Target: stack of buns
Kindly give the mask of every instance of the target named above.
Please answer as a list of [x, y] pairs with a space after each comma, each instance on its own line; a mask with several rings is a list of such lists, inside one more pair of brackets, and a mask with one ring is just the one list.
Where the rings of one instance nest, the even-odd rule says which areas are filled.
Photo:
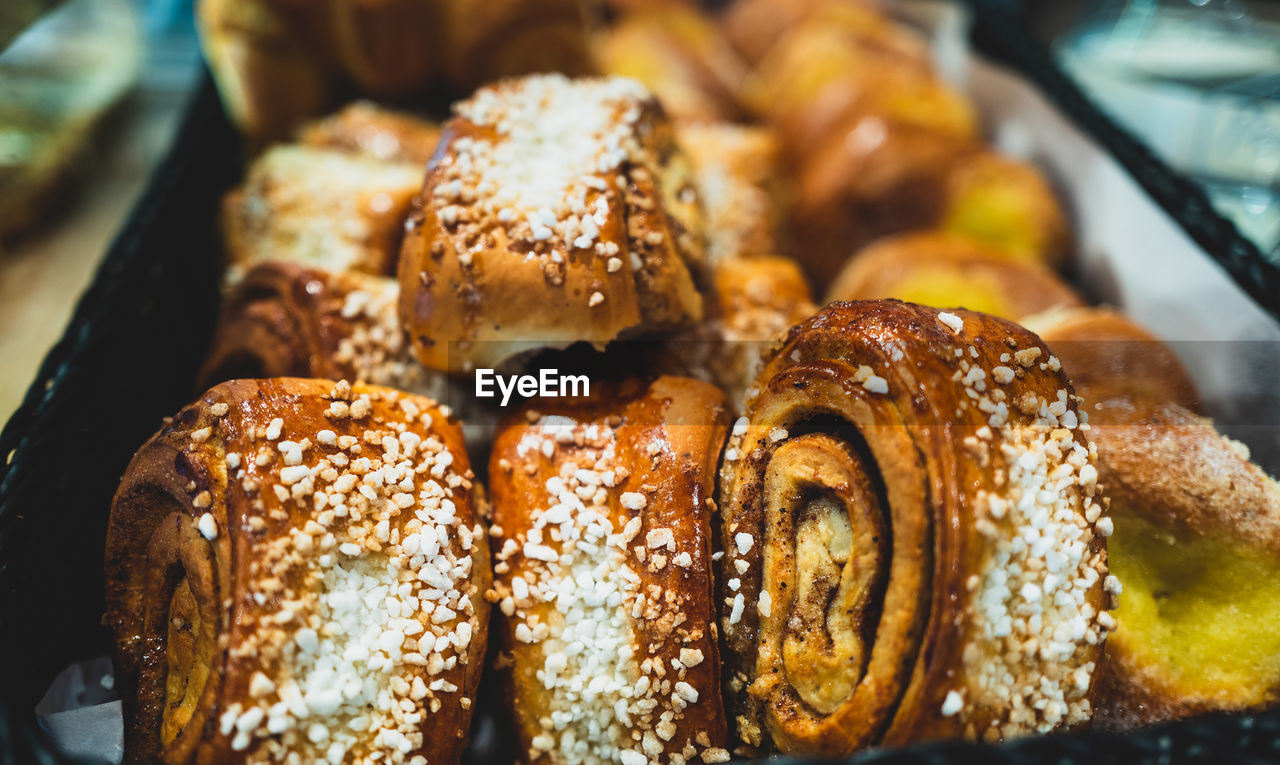
[[[139, 449], [112, 504], [107, 554], [107, 610], [127, 719], [126, 760], [453, 764], [467, 745], [473, 716], [490, 721], [520, 762], [684, 765], [777, 753], [828, 756], [940, 738], [990, 742], [1098, 725], [1120, 729], [1216, 710], [1257, 709], [1280, 701], [1280, 646], [1266, 626], [1280, 610], [1280, 487], [1210, 422], [1174, 350], [1115, 310], [1093, 307], [1063, 277], [1073, 250], [1067, 213], [1038, 169], [985, 147], [974, 105], [933, 67], [925, 39], [872, 0], [738, 0], [717, 17], [685, 2], [600, 4], [349, 2], [320, 6], [279, 0], [203, 0], [206, 46], [229, 109], [254, 139], [285, 139], [258, 152], [221, 208], [227, 262], [224, 304], [196, 399]], [[569, 394], [525, 393], [506, 408], [478, 400], [480, 374], [537, 375], [555, 368], [587, 381]], [[474, 90], [441, 113], [429, 109], [440, 83]], [[394, 107], [363, 100], [321, 117], [335, 100], [357, 90]]]

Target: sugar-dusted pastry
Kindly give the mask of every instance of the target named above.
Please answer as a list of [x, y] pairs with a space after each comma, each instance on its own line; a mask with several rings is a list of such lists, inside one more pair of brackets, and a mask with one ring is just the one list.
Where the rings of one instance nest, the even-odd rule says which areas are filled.
[[233, 378], [306, 377], [365, 382], [438, 397], [444, 394], [445, 384], [441, 375], [429, 372], [414, 360], [398, 317], [399, 284], [394, 279], [351, 272], [332, 272], [288, 262], [270, 261], [252, 267], [225, 293], [219, 321], [200, 377], [207, 386]]
[[1081, 392], [1097, 449], [1099, 477], [1110, 500], [1115, 529], [1109, 553], [1112, 570], [1124, 588], [1114, 615], [1118, 624], [1100, 668], [1096, 725], [1119, 731], [1210, 712], [1260, 709], [1280, 703], [1280, 641], [1273, 630], [1280, 608], [1280, 485], [1252, 461], [1246, 446], [1221, 434], [1211, 421], [1195, 413], [1200, 403], [1194, 384], [1172, 349], [1115, 309], [1079, 308], [1032, 317], [1028, 325], [1039, 329]]
[[1047, 310], [1080, 306], [1082, 300], [1063, 280], [1041, 265], [1017, 260], [1000, 251], [961, 235], [944, 232], [926, 231], [888, 237], [877, 241], [854, 256], [836, 278], [827, 295], [827, 301], [893, 298], [940, 308], [958, 306], [1016, 321]]
[[1175, 403], [1193, 412], [1201, 412], [1200, 398], [1195, 384], [1172, 348], [1119, 311], [1104, 307], [1076, 307], [1050, 311], [1023, 318], [1020, 322], [1041, 336], [1061, 361], [1077, 390], [1085, 400], [1084, 408], [1095, 423], [1108, 421], [1107, 407], [1129, 408], [1128, 399], [1138, 399], [1166, 403]]
[[106, 621], [116, 639], [116, 677], [125, 705], [125, 761], [180, 763], [236, 762], [455, 763], [465, 743], [485, 649], [490, 605], [482, 596], [491, 583], [487, 539], [460, 429], [433, 400], [386, 389], [326, 381], [284, 378], [223, 383], [177, 414], [139, 450], [126, 471], [112, 504], [106, 547]]
[[439, 124], [414, 115], [384, 108], [369, 101], [357, 101], [330, 115], [313, 121], [303, 126], [299, 132], [298, 141], [306, 146], [347, 151], [380, 160], [413, 163], [424, 170], [433, 155], [442, 131]]
[[737, 119], [742, 113], [736, 97], [747, 74], [746, 65], [723, 37], [713, 20], [691, 5], [669, 3], [623, 13], [617, 21], [595, 33], [592, 47], [602, 73], [635, 78], [653, 91], [669, 115], [680, 122], [703, 122]]
[[1103, 639], [1114, 623], [1107, 610], [1106, 538], [1113, 526], [1103, 510], [1094, 458], [1080, 423], [1070, 383], [1039, 338], [1010, 322], [968, 311], [946, 312], [891, 300], [832, 304], [793, 330], [768, 360], [726, 447], [720, 479], [720, 526], [725, 552], [717, 578], [728, 702], [739, 738], [756, 750], [839, 757], [866, 747], [951, 737], [991, 741], [1076, 727], [1088, 723]]
[[224, 197], [222, 208], [222, 228], [233, 280], [242, 269], [267, 260], [289, 260], [332, 271], [357, 271], [369, 274], [392, 275], [410, 205], [421, 185], [423, 172], [420, 166], [405, 162], [389, 162], [347, 152], [296, 145], [278, 145], [251, 162], [244, 183]]
[[430, 368], [460, 372], [476, 367], [495, 367], [521, 352], [585, 342], [601, 347], [624, 334], [678, 327], [700, 319], [704, 308], [696, 279], [703, 257], [700, 218], [692, 172], [659, 105], [640, 84], [624, 79], [570, 79], [561, 75], [538, 75], [487, 86], [456, 106], [409, 223], [400, 261], [401, 315], [419, 359]]
[[779, 148], [775, 135], [766, 127], [737, 125], [726, 123], [682, 124], [678, 129], [678, 139], [693, 165], [697, 187], [705, 215], [706, 259], [711, 266], [727, 258], [744, 258], [777, 254], [779, 248], [777, 232], [780, 215], [778, 200]]
[[723, 396], [711, 385], [686, 378], [660, 377], [652, 382], [632, 381], [592, 387], [589, 398], [534, 400], [508, 417], [500, 428], [490, 462], [498, 635], [503, 649], [499, 656], [521, 761], [533, 763], [694, 763], [727, 761], [725, 716], [720, 696], [720, 665], [711, 582], [713, 491], [716, 464], [727, 428]]
[[1280, 704], [1280, 638], [1273, 626], [1280, 617], [1280, 485], [1251, 461], [1247, 447], [1220, 434], [1211, 422], [1172, 402], [1123, 397], [1103, 400], [1091, 414], [1091, 438], [1097, 446], [1099, 475], [1110, 499], [1116, 534], [1111, 539], [1110, 562], [1123, 588], [1114, 616], [1118, 624], [1100, 667], [1096, 725], [1121, 730], [1212, 712], [1260, 709]]

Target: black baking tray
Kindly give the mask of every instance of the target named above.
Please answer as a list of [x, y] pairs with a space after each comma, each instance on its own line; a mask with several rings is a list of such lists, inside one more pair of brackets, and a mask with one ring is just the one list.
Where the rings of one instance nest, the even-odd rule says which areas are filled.
[[[109, 500], [131, 455], [163, 419], [193, 398], [195, 374], [207, 348], [217, 311], [220, 250], [214, 211], [223, 192], [238, 180], [243, 150], [206, 72], [201, 79], [172, 148], [111, 247], [91, 287], [82, 297], [62, 339], [47, 356], [25, 400], [0, 434], [0, 763], [70, 763], [52, 749], [32, 710], [58, 672], [71, 662], [105, 654], [111, 641], [103, 626], [102, 557]], [[1021, 27], [1013, 0], [974, 0], [974, 43], [981, 53], [1021, 73], [1125, 166], [1154, 199], [1272, 315], [1280, 317], [1280, 272], [1213, 210], [1199, 188], [1167, 168], [1090, 104]], [[1207, 717], [1120, 736], [1093, 732], [1034, 738], [997, 746], [939, 743], [864, 753], [847, 761], [861, 763], [1060, 763], [1280, 762], [1280, 713]]]

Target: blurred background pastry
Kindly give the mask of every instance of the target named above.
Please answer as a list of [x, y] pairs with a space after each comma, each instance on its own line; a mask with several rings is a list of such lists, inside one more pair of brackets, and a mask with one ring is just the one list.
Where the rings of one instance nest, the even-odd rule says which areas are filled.
[[1106, 422], [1109, 418], [1105, 410], [1109, 402], [1130, 399], [1176, 404], [1194, 413], [1202, 413], [1202, 404], [1195, 383], [1172, 347], [1116, 309], [1107, 307], [1074, 307], [1023, 317], [1021, 322], [1045, 339], [1068, 372], [1077, 390], [1086, 400], [1085, 409], [1095, 423]]
[[723, 37], [715, 21], [693, 5], [670, 3], [621, 13], [616, 20], [594, 33], [593, 50], [601, 73], [635, 78], [654, 92], [669, 115], [679, 122], [733, 121], [743, 115], [737, 98], [748, 71], [746, 65]]
[[440, 124], [415, 115], [383, 108], [370, 101], [356, 101], [333, 114], [309, 122], [299, 130], [298, 142], [307, 146], [348, 151], [380, 160], [410, 163], [425, 169], [439, 142], [442, 130]]
[[1042, 311], [1083, 305], [1080, 296], [1050, 270], [1035, 262], [1025, 262], [1006, 253], [961, 235], [940, 231], [926, 231], [886, 237], [858, 252], [836, 277], [826, 298], [826, 302], [886, 298], [892, 298], [941, 308], [961, 307], [1017, 321]]
[[783, 192], [778, 174], [781, 166], [778, 142], [772, 131], [762, 126], [747, 126], [725, 123], [681, 124], [677, 131], [679, 142], [691, 161], [703, 210], [706, 241], [706, 260], [712, 266], [726, 259], [774, 255], [780, 252], [778, 232], [781, 213], [779, 197]]
[[258, 145], [287, 136], [304, 121], [356, 95], [368, 95], [420, 107], [443, 95], [464, 93], [497, 78], [544, 70], [580, 74], [595, 71], [588, 45], [585, 5], [575, 0], [485, 0], [338, 0], [330, 4], [298, 3], [283, 0], [199, 0], [196, 16], [204, 52], [231, 118]]

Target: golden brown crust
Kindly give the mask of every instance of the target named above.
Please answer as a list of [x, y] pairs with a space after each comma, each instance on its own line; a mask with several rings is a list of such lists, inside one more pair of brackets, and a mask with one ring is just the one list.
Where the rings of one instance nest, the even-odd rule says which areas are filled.
[[889, 18], [882, 3], [871, 0], [736, 0], [724, 14], [725, 34], [734, 46], [751, 62], [760, 62], [784, 36], [786, 32], [802, 24], [834, 26], [850, 40], [889, 49], [922, 61], [927, 59], [927, 51], [923, 43]]
[[959, 306], [1017, 321], [1030, 315], [1056, 308], [1066, 308], [1083, 305], [1079, 295], [1052, 272], [1037, 264], [1020, 262], [999, 251], [960, 235], [943, 232], [917, 232], [882, 239], [857, 253], [837, 276], [827, 295], [827, 302], [884, 298], [895, 298], [941, 308]]
[[846, 124], [835, 139], [823, 143], [804, 161], [796, 186], [792, 237], [806, 246], [796, 249], [816, 282], [832, 279], [853, 252], [881, 237], [917, 229], [937, 229], [969, 238], [1016, 261], [1059, 267], [1070, 258], [1071, 240], [1064, 211], [1042, 174], [1029, 164], [989, 152], [972, 142], [873, 115], [858, 117]]
[[[489, 586], [488, 550], [460, 429], [431, 400], [382, 388], [285, 378], [265, 381], [233, 381], [213, 388], [167, 423], [134, 457], [113, 502], [106, 549], [107, 623], [115, 633], [117, 677], [126, 703], [126, 759], [186, 763], [283, 761], [288, 752], [322, 759], [335, 744], [352, 762], [408, 760], [419, 753], [438, 763], [456, 762], [465, 740], [486, 641], [488, 605], [480, 595]], [[428, 592], [419, 575], [428, 569], [455, 589], [456, 596]], [[436, 549], [428, 554], [416, 545], [429, 534]], [[312, 739], [315, 724], [329, 735]]]
[[1091, 416], [1091, 437], [1099, 449], [1098, 468], [1112, 504], [1158, 525], [1187, 531], [1199, 536], [1229, 537], [1241, 542], [1267, 547], [1280, 555], [1280, 486], [1249, 459], [1246, 447], [1221, 435], [1210, 421], [1172, 402], [1116, 397], [1100, 401], [1102, 416]]
[[464, 93], [502, 78], [541, 72], [558, 72], [573, 76], [593, 74], [596, 70], [591, 56], [585, 14], [587, 4], [574, 0], [445, 0], [440, 4], [442, 36], [442, 65], [446, 81], [452, 91]]
[[730, 411], [735, 414], [741, 410], [747, 389], [753, 384], [765, 358], [784, 338], [790, 328], [816, 311], [806, 279], [795, 261], [778, 255], [744, 258], [725, 258], [711, 265], [713, 289], [708, 301], [708, 317], [699, 325], [656, 344], [646, 355], [648, 369], [667, 374], [685, 375], [714, 383], [725, 393]]
[[[1107, 618], [1103, 612], [1106, 553], [1094, 468], [1068, 384], [1037, 337], [1008, 322], [963, 310], [948, 313], [891, 300], [833, 304], [798, 326], [768, 362], [727, 447], [719, 484], [725, 554], [717, 581], [726, 654], [727, 691], [742, 739], [755, 748], [840, 756], [870, 745], [955, 737], [997, 739], [1079, 725], [1090, 718], [1089, 692]], [[1043, 546], [1026, 546], [1023, 536], [1034, 526]]]
[[625, 13], [617, 22], [593, 35], [593, 48], [601, 73], [635, 78], [653, 91], [669, 115], [679, 122], [706, 122], [735, 120], [743, 115], [735, 97], [748, 73], [746, 65], [722, 37], [714, 23], [694, 6], [673, 4]]
[[424, 168], [431, 159], [439, 142], [442, 131], [441, 124], [409, 114], [386, 109], [368, 101], [357, 101], [333, 114], [306, 124], [299, 132], [298, 142], [307, 146], [352, 152], [380, 160], [411, 163]]
[[557, 74], [509, 81], [480, 90], [471, 100], [457, 105], [410, 221], [400, 262], [401, 314], [419, 358], [428, 367], [456, 372], [497, 365], [523, 351], [584, 341], [601, 347], [624, 333], [679, 327], [702, 317], [702, 300], [696, 280], [702, 261], [701, 225], [691, 171], [658, 104], [635, 82], [616, 79], [571, 80]]
[[500, 630], [521, 759], [530, 762], [560, 762], [574, 739], [605, 761], [712, 762], [727, 758], [725, 717], [719, 694], [719, 662], [711, 587], [711, 495], [716, 463], [727, 427], [723, 396], [708, 384], [684, 378], [661, 377], [650, 383], [633, 380], [606, 386], [593, 382], [591, 396], [568, 404], [558, 400], [533, 401], [508, 417], [499, 430], [490, 467], [494, 505], [495, 595], [502, 616]]
[[289, 9], [272, 0], [200, 0], [196, 7], [196, 20], [203, 52], [231, 120], [255, 142], [262, 143], [284, 137], [303, 119], [324, 109], [335, 96], [335, 88], [313, 38], [316, 15]]
[[408, 210], [421, 182], [422, 170], [413, 164], [388, 162], [342, 152], [295, 145], [280, 145], [268, 150], [250, 165], [245, 183], [225, 196], [222, 206], [222, 228], [233, 278], [238, 270], [266, 260], [290, 260], [335, 271], [355, 271], [378, 275], [393, 275]]
[[586, 30], [584, 4], [573, 0], [337, 0], [322, 3], [306, 0], [200, 0], [197, 17], [202, 42], [220, 92], [234, 122], [259, 145], [286, 137], [305, 119], [322, 112], [343, 98], [361, 94], [417, 102], [433, 89], [462, 93], [501, 77], [541, 71], [585, 74], [593, 71]]
[[787, 149], [805, 157], [817, 146], [845, 131], [851, 122], [869, 116], [961, 140], [977, 139], [977, 114], [964, 96], [936, 75], [925, 58], [857, 39], [822, 14], [788, 30], [753, 72], [744, 89], [742, 100], [752, 111], [774, 125]]
[[[1161, 550], [1132, 551], [1134, 535], [1167, 536], [1178, 549], [1164, 554], [1181, 556], [1183, 567], [1239, 565], [1233, 559], [1274, 561], [1280, 553], [1280, 485], [1250, 461], [1246, 447], [1219, 434], [1212, 423], [1175, 403], [1119, 396], [1099, 400], [1091, 433], [1098, 450], [1098, 470], [1114, 509], [1117, 528], [1129, 535], [1129, 543], [1117, 550], [1116, 569], [1139, 572], [1144, 567], [1166, 565], [1140, 556], [1162, 555]], [[1170, 591], [1159, 582], [1121, 580], [1127, 587], [1156, 588], [1139, 596], [1162, 604], [1157, 614], [1138, 614], [1142, 604], [1126, 604], [1129, 595], [1122, 594], [1117, 617], [1119, 628], [1108, 642], [1098, 700], [1097, 725], [1112, 730], [1125, 730], [1215, 711], [1239, 711], [1273, 705], [1280, 696], [1280, 689], [1264, 655], [1259, 664], [1232, 665], [1240, 659], [1219, 658], [1215, 671], [1245, 671], [1248, 681], [1224, 681], [1210, 673], [1202, 677], [1181, 664], [1186, 660], [1161, 653], [1160, 640], [1202, 641], [1203, 635], [1169, 636], [1165, 634], [1185, 610], [1196, 607], [1197, 592]], [[1266, 616], [1265, 594], [1253, 594], [1262, 582], [1232, 582], [1232, 587], [1216, 593], [1212, 604], [1200, 606], [1201, 616], [1221, 631], [1234, 630], [1239, 622]], [[1267, 577], [1273, 574], [1250, 568], [1248, 576]]]
[[1109, 417], [1104, 405], [1107, 400], [1128, 398], [1158, 402], [1175, 403], [1194, 412], [1200, 411], [1200, 399], [1197, 388], [1172, 348], [1117, 310], [1105, 307], [1077, 307], [1023, 318], [1022, 323], [1049, 343], [1062, 362], [1079, 394], [1083, 397], [1092, 423], [1106, 423]]
[[420, 366], [412, 356], [397, 315], [399, 285], [395, 280], [352, 272], [336, 273], [288, 262], [265, 262], [251, 268], [225, 295], [217, 328], [200, 376], [204, 388], [232, 378], [304, 377], [365, 382], [425, 395], [443, 395], [443, 381]]
[[438, 77], [440, 65], [439, 3], [421, 0], [328, 0], [328, 34], [332, 36], [333, 55], [340, 70], [361, 93], [386, 98], [421, 97]]

